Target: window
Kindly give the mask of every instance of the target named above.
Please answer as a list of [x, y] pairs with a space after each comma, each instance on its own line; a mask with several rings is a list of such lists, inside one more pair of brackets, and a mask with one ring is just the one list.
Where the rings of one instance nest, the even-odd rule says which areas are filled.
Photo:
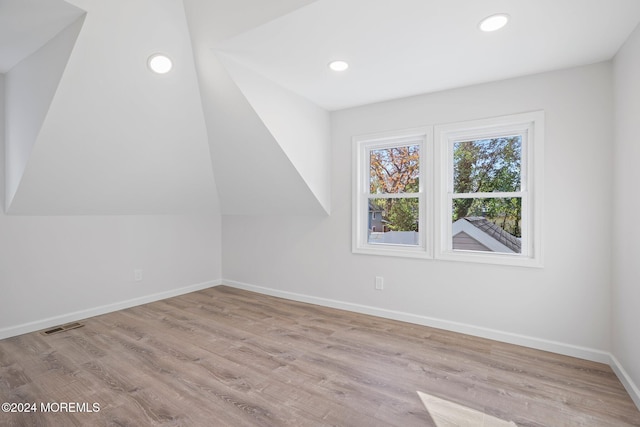
[[529, 113], [491, 119], [435, 127], [439, 165], [439, 203], [437, 209], [438, 222], [437, 257], [442, 259], [475, 261], [517, 265], [541, 265], [540, 235], [541, 223], [541, 176], [543, 135], [543, 113]]
[[535, 112], [481, 120], [354, 138], [353, 252], [367, 254], [403, 256], [526, 266], [541, 266], [542, 207], [544, 112]]
[[427, 139], [431, 140], [432, 129], [419, 129], [396, 133], [354, 138], [354, 157], [356, 176], [354, 180], [354, 221], [353, 252], [396, 256], [429, 257], [427, 250], [429, 237], [426, 231], [427, 207], [426, 187], [428, 183], [426, 169], [431, 144], [427, 144]]

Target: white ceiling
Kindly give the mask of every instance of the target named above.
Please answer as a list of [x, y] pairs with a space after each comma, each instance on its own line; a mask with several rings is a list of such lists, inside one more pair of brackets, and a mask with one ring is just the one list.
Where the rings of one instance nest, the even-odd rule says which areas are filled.
[[[191, 30], [194, 47], [204, 46], [221, 51], [259, 74], [329, 110], [334, 110], [357, 105], [602, 61], [612, 58], [627, 37], [640, 21], [640, 0], [632, 0], [308, 0], [236, 1], [185, 0], [201, 15]], [[84, 12], [62, 0], [0, 0], [0, 72], [7, 71], [75, 20]], [[476, 28], [480, 19], [496, 12], [506, 12], [513, 18], [506, 28], [496, 33], [482, 33]], [[345, 73], [337, 75], [326, 67], [328, 61], [338, 58], [348, 60], [351, 66]]]
[[[224, 52], [255, 71], [327, 109], [332, 110], [379, 101], [603, 61], [611, 59], [640, 21], [640, 0], [319, 0], [307, 6], [218, 44], [215, 48]], [[512, 20], [502, 31], [484, 34], [477, 28], [480, 19], [498, 12], [508, 13]], [[339, 76], [327, 69], [327, 63], [334, 59], [344, 59], [350, 63], [350, 68]]]

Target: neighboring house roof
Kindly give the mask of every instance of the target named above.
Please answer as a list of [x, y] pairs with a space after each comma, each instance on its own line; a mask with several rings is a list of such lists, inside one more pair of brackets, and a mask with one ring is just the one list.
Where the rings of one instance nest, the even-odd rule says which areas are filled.
[[385, 210], [377, 206], [370, 201], [369, 200], [368, 207], [370, 212], [382, 212]]
[[453, 225], [453, 237], [463, 232], [490, 250], [496, 252], [521, 253], [521, 240], [507, 232], [497, 225], [483, 217], [466, 217], [456, 221]]

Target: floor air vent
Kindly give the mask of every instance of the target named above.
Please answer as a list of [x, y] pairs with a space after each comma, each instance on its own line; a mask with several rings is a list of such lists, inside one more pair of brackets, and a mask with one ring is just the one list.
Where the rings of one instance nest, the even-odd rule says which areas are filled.
[[65, 331], [78, 328], [85, 326], [84, 325], [78, 322], [74, 322], [72, 323], [71, 323], [59, 326], [43, 331], [42, 334], [46, 336]]

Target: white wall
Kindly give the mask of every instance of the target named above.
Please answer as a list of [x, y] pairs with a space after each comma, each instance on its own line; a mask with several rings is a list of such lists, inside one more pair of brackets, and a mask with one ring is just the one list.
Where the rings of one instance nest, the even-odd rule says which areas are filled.
[[[639, 26], [618, 53], [614, 62], [615, 134], [613, 180], [614, 208], [613, 259], [613, 288], [612, 321], [613, 353], [627, 372], [630, 378], [636, 385], [640, 385], [640, 334], [637, 329], [640, 324], [640, 251], [638, 244], [640, 240], [640, 225], [637, 221], [640, 204], [638, 196], [638, 183], [640, 183], [640, 170], [638, 163], [640, 156], [640, 134], [637, 129], [640, 121], [640, 36]], [[640, 407], [640, 391], [636, 388], [637, 403]]]
[[6, 178], [5, 169], [5, 163], [6, 159], [5, 146], [6, 122], [5, 107], [5, 75], [0, 72], [0, 165], [3, 169], [0, 175], [0, 197], [0, 202], [3, 206], [0, 206], [0, 211], [4, 212], [5, 200], [5, 194], [6, 190], [5, 185]]
[[[221, 276], [220, 249], [220, 217], [212, 215], [158, 216], [11, 216], [0, 213], [0, 338], [18, 334], [89, 316], [98, 313], [195, 289], [217, 283]], [[0, 74], [0, 169], [0, 189], [4, 190], [4, 76]], [[143, 269], [143, 282], [133, 282], [133, 269]]]
[[[594, 65], [375, 104], [332, 113], [332, 214], [329, 218], [287, 216], [275, 217], [223, 216], [222, 229], [224, 278], [228, 283], [291, 297], [393, 316], [524, 344], [606, 361], [610, 345], [610, 289], [611, 179], [610, 175], [612, 122], [611, 63]], [[351, 253], [351, 137], [355, 135], [518, 113], [541, 109], [546, 112], [544, 231], [545, 268], [539, 269], [356, 255]], [[374, 291], [374, 278], [377, 274], [385, 278], [385, 290]]]

